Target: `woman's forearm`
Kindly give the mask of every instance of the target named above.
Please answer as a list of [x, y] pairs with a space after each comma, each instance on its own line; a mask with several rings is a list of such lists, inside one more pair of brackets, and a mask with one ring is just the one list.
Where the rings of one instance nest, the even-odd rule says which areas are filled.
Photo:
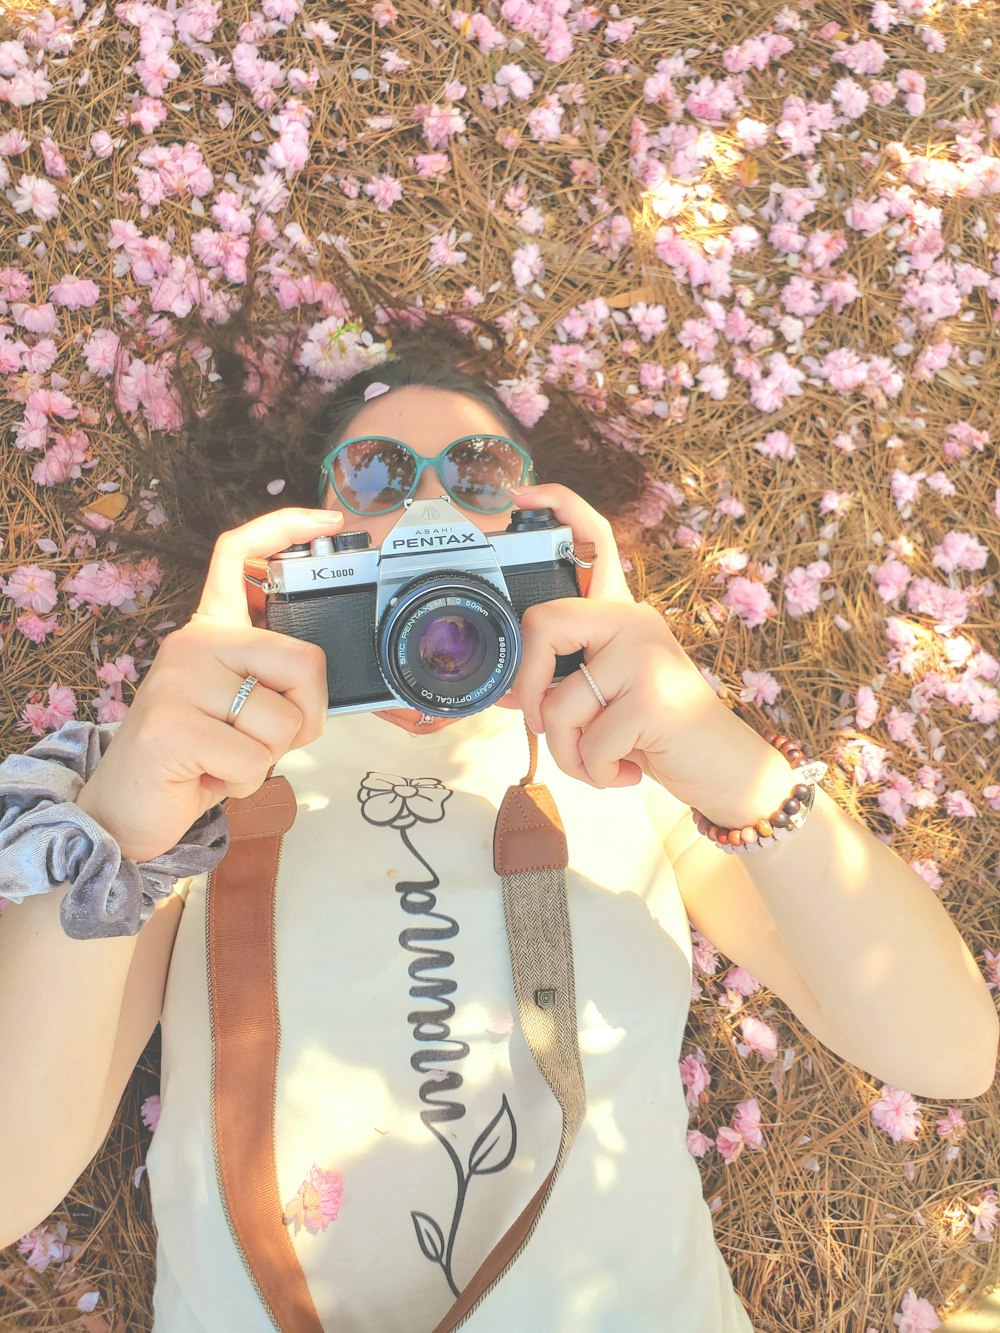
[[[986, 1089], [994, 1078], [1000, 1030], [994, 1000], [970, 950], [934, 891], [903, 859], [817, 786], [815, 802], [802, 827], [779, 842], [750, 853], [736, 853], [770, 913], [786, 947], [821, 1007], [835, 1020], [850, 1042], [856, 1062], [866, 1069], [898, 1069], [900, 1086], [939, 1086], [942, 1068], [967, 1067], [970, 1085]], [[747, 748], [720, 766], [715, 791], [700, 808], [711, 820], [729, 827], [745, 825], [786, 801], [794, 781], [787, 761], [748, 726]]]
[[91, 1160], [126, 984], [138, 936], [79, 941], [69, 938], [61, 927], [59, 911], [66, 885], [10, 906], [0, 921], [0, 1070], [4, 1071], [0, 1108], [0, 1248], [15, 1242], [58, 1206]]

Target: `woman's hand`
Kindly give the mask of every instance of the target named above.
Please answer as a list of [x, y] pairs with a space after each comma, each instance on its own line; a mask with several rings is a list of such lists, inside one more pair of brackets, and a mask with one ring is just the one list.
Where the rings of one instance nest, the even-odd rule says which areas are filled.
[[[529, 606], [521, 619], [522, 661], [510, 693], [512, 705], [521, 708], [531, 729], [546, 736], [548, 748], [559, 768], [580, 780], [599, 788], [636, 785], [645, 772], [687, 804], [695, 805], [714, 786], [719, 770], [735, 747], [742, 756], [771, 747], [725, 706], [671, 632], [660, 613], [646, 603], [636, 602], [628, 588], [610, 523], [577, 494], [559, 484], [542, 484], [519, 491], [514, 497], [517, 507], [550, 507], [560, 522], [570, 527], [577, 542], [594, 541], [597, 557], [586, 598], [562, 598]], [[552, 685], [556, 656], [582, 649], [587, 667], [608, 704], [604, 709], [581, 670]]]
[[[97, 768], [78, 796], [78, 804], [115, 838], [127, 859], [150, 860], [175, 845], [194, 822], [222, 797], [252, 795], [284, 752], [310, 743], [324, 731], [328, 701], [326, 659], [322, 648], [280, 633], [251, 627], [242, 572], [245, 558], [270, 555], [292, 544], [335, 533], [343, 521], [339, 512], [287, 508], [263, 516], [219, 536], [201, 599], [189, 623], [165, 638], [126, 715]], [[259, 679], [234, 723], [226, 721], [233, 699], [248, 674]]]

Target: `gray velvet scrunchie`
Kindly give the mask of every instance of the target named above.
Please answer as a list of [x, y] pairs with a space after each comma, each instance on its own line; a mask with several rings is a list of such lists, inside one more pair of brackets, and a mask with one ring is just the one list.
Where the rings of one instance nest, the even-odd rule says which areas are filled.
[[61, 903], [60, 918], [65, 933], [76, 940], [136, 934], [153, 913], [157, 901], [169, 895], [175, 880], [213, 870], [230, 846], [228, 823], [221, 803], [210, 808], [191, 827], [178, 844], [153, 860], [137, 863], [124, 858], [116, 841], [75, 803], [78, 794], [99, 763], [120, 723], [100, 724], [72, 720], [21, 754], [10, 756], [0, 764], [0, 894], [16, 902], [67, 883], [72, 886]]

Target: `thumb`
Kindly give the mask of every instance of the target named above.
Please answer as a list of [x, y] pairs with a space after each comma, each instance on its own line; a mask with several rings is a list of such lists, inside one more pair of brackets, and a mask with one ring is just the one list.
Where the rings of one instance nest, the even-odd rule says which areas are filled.
[[232, 624], [250, 626], [243, 577], [244, 561], [249, 558], [267, 558], [294, 544], [309, 541], [317, 537], [336, 533], [344, 523], [341, 511], [317, 509], [286, 508], [260, 516], [239, 527], [221, 534], [216, 543], [203, 591], [195, 613]]

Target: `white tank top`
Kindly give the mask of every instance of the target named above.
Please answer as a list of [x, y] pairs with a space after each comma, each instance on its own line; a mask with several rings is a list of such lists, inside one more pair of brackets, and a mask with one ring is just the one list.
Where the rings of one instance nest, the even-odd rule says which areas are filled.
[[[499, 884], [492, 862], [493, 827], [503, 794], [527, 771], [528, 748], [520, 712], [493, 707], [431, 735], [414, 736], [369, 712], [333, 717], [317, 742], [287, 754], [277, 768], [295, 789], [299, 813], [284, 841], [276, 894], [277, 979], [281, 1035], [277, 1074], [276, 1165], [287, 1226], [323, 1327], [341, 1333], [429, 1333], [550, 1171], [560, 1136], [560, 1109], [533, 1062], [518, 1025]], [[518, 1261], [463, 1326], [471, 1333], [754, 1333], [717, 1245], [696, 1162], [685, 1148], [688, 1117], [678, 1065], [691, 996], [692, 936], [661, 836], [686, 808], [651, 779], [630, 788], [598, 790], [563, 774], [540, 737], [536, 779], [549, 785], [563, 821], [570, 851], [567, 878], [587, 1113], [540, 1221]], [[220, 1199], [211, 1139], [211, 1037], [207, 996], [204, 875], [178, 886], [186, 899], [172, 956], [162, 1019], [161, 1117], [147, 1159], [158, 1239], [153, 1333], [269, 1333], [272, 1327], [231, 1236]]]

